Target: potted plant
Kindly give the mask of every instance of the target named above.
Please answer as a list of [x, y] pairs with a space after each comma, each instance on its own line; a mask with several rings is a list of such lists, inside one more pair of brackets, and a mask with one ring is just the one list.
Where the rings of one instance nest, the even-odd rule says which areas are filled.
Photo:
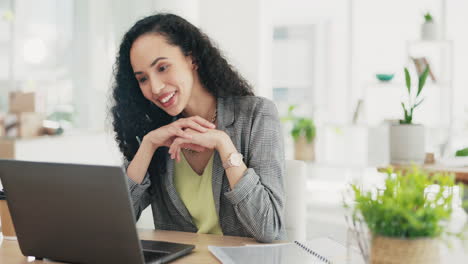
[[[356, 184], [351, 184], [353, 205], [345, 204], [345, 206], [352, 209], [353, 222], [358, 221], [364, 222], [370, 233], [371, 242], [370, 247], [370, 256], [364, 251], [363, 255], [372, 263], [376, 264], [380, 263], [391, 264], [396, 263], [431, 264], [440, 263], [439, 254], [439, 240], [446, 235], [463, 235], [462, 231], [458, 233], [450, 233], [445, 221], [451, 217], [454, 194], [451, 190], [455, 185], [453, 175], [438, 173], [430, 175], [415, 166], [404, 173], [398, 172], [395, 176], [390, 168], [383, 191], [378, 189], [364, 191]], [[427, 190], [431, 186], [431, 191]]]
[[458, 157], [468, 157], [468, 147], [461, 149], [456, 151], [455, 156]]
[[434, 21], [433, 17], [432, 16], [428, 11], [424, 16], [424, 22], [421, 27], [421, 39], [426, 41], [437, 40], [438, 38], [438, 34], [437, 25]]
[[401, 102], [402, 110], [403, 108], [404, 118], [397, 124], [392, 124], [390, 127], [390, 159], [392, 164], [424, 163], [425, 154], [425, 129], [423, 125], [413, 123], [413, 118], [414, 110], [425, 100], [421, 97], [421, 93], [424, 87], [429, 71], [429, 67], [428, 65], [420, 76], [419, 75], [417, 89], [412, 91], [411, 77], [407, 68], [404, 69], [408, 99], [407, 103]]
[[288, 115], [281, 120], [284, 121], [293, 121], [293, 126], [290, 133], [294, 140], [295, 145], [294, 149], [295, 151], [294, 157], [296, 160], [313, 161], [315, 160], [314, 141], [316, 134], [316, 128], [314, 123], [312, 119], [303, 117], [298, 117], [293, 114], [293, 112], [296, 107], [295, 105], [291, 105], [288, 109]]

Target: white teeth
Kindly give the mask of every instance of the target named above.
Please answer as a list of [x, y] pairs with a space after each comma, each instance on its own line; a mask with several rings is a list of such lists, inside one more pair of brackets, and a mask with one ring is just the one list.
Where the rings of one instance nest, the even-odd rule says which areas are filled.
[[167, 102], [174, 96], [175, 92], [174, 92], [170, 94], [164, 98], [160, 100], [162, 103], [166, 103]]

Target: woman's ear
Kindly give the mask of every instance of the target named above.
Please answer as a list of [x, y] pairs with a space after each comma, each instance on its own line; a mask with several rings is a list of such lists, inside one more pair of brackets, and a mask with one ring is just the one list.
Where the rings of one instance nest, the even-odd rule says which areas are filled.
[[198, 68], [198, 66], [195, 59], [193, 57], [191, 53], [187, 55], [186, 56], [188, 63], [189, 63], [191, 64], [191, 68], [197, 70]]

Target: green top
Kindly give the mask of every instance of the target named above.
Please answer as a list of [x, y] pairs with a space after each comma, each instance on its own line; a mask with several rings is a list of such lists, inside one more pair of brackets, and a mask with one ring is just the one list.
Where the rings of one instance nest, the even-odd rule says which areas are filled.
[[181, 154], [181, 162], [175, 162], [174, 179], [175, 187], [181, 199], [190, 213], [193, 221], [198, 229], [197, 233], [216, 234], [222, 235], [223, 234], [220, 226], [218, 216], [215, 207], [212, 188], [212, 178], [213, 154], [210, 159], [202, 175], [198, 175], [190, 166], [186, 160], [183, 154]]

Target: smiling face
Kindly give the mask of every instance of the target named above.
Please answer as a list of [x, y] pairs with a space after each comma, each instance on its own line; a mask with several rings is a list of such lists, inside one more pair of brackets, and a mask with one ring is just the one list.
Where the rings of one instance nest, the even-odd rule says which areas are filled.
[[179, 114], [184, 110], [190, 99], [195, 82], [198, 80], [195, 66], [192, 62], [192, 58], [184, 55], [179, 47], [171, 45], [167, 42], [166, 38], [158, 34], [145, 34], [135, 40], [130, 50], [130, 60], [134, 73], [144, 97], [152, 102], [171, 116], [175, 116]]

